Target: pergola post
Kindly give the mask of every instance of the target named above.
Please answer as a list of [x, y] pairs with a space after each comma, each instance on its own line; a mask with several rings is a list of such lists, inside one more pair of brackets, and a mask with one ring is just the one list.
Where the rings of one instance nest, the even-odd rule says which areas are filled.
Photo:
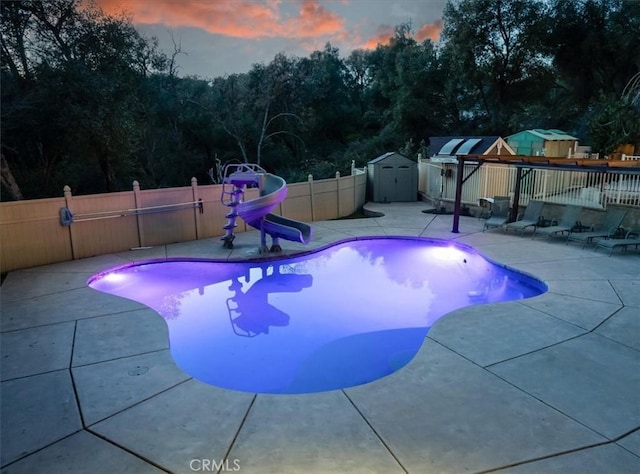
[[457, 158], [458, 162], [457, 166], [456, 183], [455, 200], [454, 207], [453, 224], [452, 233], [459, 233], [459, 222], [461, 207], [462, 188], [464, 180], [463, 173], [464, 175], [464, 164], [465, 160], [463, 156], [458, 156]]
[[516, 179], [514, 193], [514, 200], [511, 212], [510, 221], [512, 222], [516, 221], [518, 216], [519, 210], [519, 205], [521, 188], [522, 174], [522, 168], [518, 166], [516, 169]]

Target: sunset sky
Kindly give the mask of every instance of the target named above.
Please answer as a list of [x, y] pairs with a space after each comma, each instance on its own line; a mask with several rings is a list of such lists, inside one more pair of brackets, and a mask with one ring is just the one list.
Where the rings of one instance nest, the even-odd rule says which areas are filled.
[[171, 37], [180, 44], [183, 52], [178, 58], [180, 76], [194, 75], [204, 78], [209, 78], [248, 71], [254, 63], [269, 63], [277, 53], [283, 52], [290, 56], [307, 57], [312, 51], [322, 49], [327, 42], [338, 48], [343, 58], [357, 48], [372, 49], [379, 43], [386, 44], [398, 24], [410, 22], [418, 42], [428, 38], [437, 41], [441, 28], [441, 14], [447, 0], [186, 0], [94, 0], [106, 13], [115, 14], [126, 10], [142, 34], [148, 37], [155, 36], [159, 39], [161, 48], [169, 55], [174, 49]]

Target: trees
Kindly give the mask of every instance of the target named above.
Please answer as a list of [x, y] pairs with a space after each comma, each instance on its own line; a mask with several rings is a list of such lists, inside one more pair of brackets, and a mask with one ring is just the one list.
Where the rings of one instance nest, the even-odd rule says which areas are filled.
[[[212, 82], [211, 107], [210, 111], [215, 121], [233, 140], [237, 146], [244, 162], [263, 165], [263, 153], [268, 146], [272, 146], [276, 137], [288, 136], [293, 138], [293, 142], [288, 144], [291, 151], [295, 154], [296, 146], [301, 144], [304, 149], [304, 141], [294, 130], [304, 123], [297, 113], [295, 94], [298, 85], [293, 84], [295, 62], [283, 54], [279, 54], [269, 65], [255, 64], [248, 74], [236, 74], [223, 78], [217, 78]], [[267, 155], [267, 161], [273, 162], [273, 158]]]
[[399, 150], [413, 157], [431, 135], [509, 134], [525, 128], [562, 128], [600, 151], [609, 151], [624, 141], [640, 141], [640, 109], [623, 88], [640, 69], [640, 3], [615, 0], [461, 0], [449, 3], [444, 12], [444, 29], [440, 43], [415, 41], [410, 23], [398, 25], [390, 42], [371, 50], [355, 50], [343, 58], [331, 43], [303, 58], [277, 54], [271, 61], [255, 65], [246, 73], [208, 79], [178, 76], [175, 58], [183, 49], [177, 43], [170, 58], [158, 51], [156, 40], [141, 37], [126, 17], [110, 17], [78, 0], [2, 1], [0, 5], [2, 131], [0, 175], [3, 193], [14, 199], [59, 195], [63, 185], [70, 184], [76, 194], [128, 188], [134, 178], [147, 187], [184, 185], [192, 175], [206, 183], [208, 169], [233, 160], [255, 162], [290, 179], [302, 179], [312, 172], [317, 179], [331, 177], [337, 169], [346, 173], [353, 159], [359, 166], [389, 150]]
[[253, 134], [252, 129], [257, 118], [248, 112], [248, 108], [251, 101], [249, 94], [247, 74], [234, 74], [225, 78], [216, 78], [212, 84], [212, 91], [209, 111], [225, 132], [232, 138], [239, 149], [244, 163], [250, 163], [250, 138]]
[[373, 80], [374, 70], [369, 59], [369, 54], [366, 50], [358, 49], [351, 52], [345, 60], [346, 77], [345, 78], [347, 90], [351, 97], [350, 99], [352, 103], [357, 104], [359, 114], [362, 116], [365, 112], [365, 93], [369, 88]]
[[395, 67], [397, 76], [396, 83], [397, 89], [393, 96], [392, 114], [395, 128], [399, 136], [405, 141], [410, 140], [417, 144], [431, 136], [439, 134], [446, 129], [442, 126], [444, 111], [442, 105], [444, 101], [443, 93], [445, 82], [440, 70], [436, 49], [431, 40], [426, 40], [420, 44], [412, 44], [398, 53]]
[[[295, 75], [298, 61], [280, 53], [267, 66], [259, 65], [254, 65], [249, 73], [250, 81], [250, 88], [253, 98], [253, 115], [256, 123], [255, 132], [255, 159], [258, 166], [263, 164], [263, 151], [277, 149], [276, 154], [286, 154], [285, 161], [297, 161], [305, 151], [305, 142], [301, 135], [306, 126], [300, 114], [301, 110], [300, 103], [297, 93], [300, 89], [300, 79]], [[278, 166], [280, 161], [275, 154], [267, 153], [265, 160], [272, 166]], [[275, 143], [278, 139], [280, 146]]]
[[571, 111], [575, 130], [598, 151], [607, 154], [623, 143], [637, 140], [640, 135], [640, 120], [627, 103], [623, 95], [625, 86], [640, 69], [640, 3], [621, 0], [555, 0], [552, 10], [552, 29], [545, 43], [553, 57], [553, 64], [558, 76], [557, 83], [565, 97], [562, 109]]
[[601, 153], [608, 154], [615, 151], [617, 147], [623, 144], [633, 144], [640, 150], [640, 72], [637, 72], [628, 82], [620, 96], [608, 95], [603, 94], [594, 105], [593, 112], [590, 116], [588, 123], [592, 146]]
[[[374, 51], [356, 51], [347, 58], [347, 86], [353, 99], [352, 106], [357, 119], [353, 122], [360, 125], [352, 134], [352, 142], [348, 147], [348, 156], [361, 165], [368, 160], [390, 149], [402, 149], [414, 157], [419, 143], [441, 129], [442, 78], [439, 72], [439, 65], [436, 47], [429, 39], [418, 45], [413, 36], [410, 24], [406, 23], [396, 27], [394, 34], [387, 45], [378, 45]], [[407, 143], [414, 143], [413, 147], [405, 148]]]
[[588, 124], [592, 148], [599, 153], [607, 155], [615, 151], [618, 146], [628, 143], [638, 143], [640, 139], [640, 112], [634, 108], [630, 102], [615, 96], [607, 95], [602, 95], [598, 101], [594, 103], [593, 112], [589, 119]]
[[640, 45], [640, 3], [621, 0], [554, 0], [551, 19], [552, 33], [546, 39], [546, 46], [552, 55], [553, 63], [570, 98], [578, 107], [585, 108], [598, 99], [599, 94], [608, 91], [616, 95], [621, 94], [627, 82], [640, 68], [640, 56], [637, 49]]
[[448, 3], [443, 14], [444, 28], [442, 34], [450, 75], [458, 78], [464, 101], [463, 115], [474, 123], [481, 133], [503, 133], [510, 129], [514, 117], [544, 94], [550, 83], [549, 59], [542, 48], [549, 13], [545, 2], [538, 0], [463, 0], [458, 3]]
[[[7, 161], [15, 169], [17, 181], [26, 181], [30, 196], [47, 195], [62, 188], [61, 173], [64, 169], [64, 180], [76, 188], [113, 190], [122, 185], [121, 178], [131, 178], [135, 173], [134, 156], [139, 147], [138, 95], [141, 79], [164, 66], [164, 56], [156, 51], [154, 43], [145, 41], [125, 18], [107, 17], [95, 8], [80, 8], [80, 0], [45, 0], [40, 1], [2, 2], [2, 149]], [[30, 174], [35, 174], [37, 179], [28, 179]]]

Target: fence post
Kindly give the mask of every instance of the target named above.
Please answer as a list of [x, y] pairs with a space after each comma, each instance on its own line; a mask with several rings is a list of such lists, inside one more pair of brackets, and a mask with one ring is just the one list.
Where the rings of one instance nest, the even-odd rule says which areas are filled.
[[621, 199], [622, 187], [623, 182], [622, 179], [622, 174], [619, 174], [618, 177], [618, 186], [616, 200], [616, 204], [620, 204]]
[[[72, 196], [71, 189], [67, 184], [63, 188], [64, 197], [65, 201], [65, 207], [71, 211], [71, 206]], [[75, 253], [74, 244], [73, 231], [72, 229], [73, 225], [68, 226], [70, 248], [71, 252], [72, 260], [76, 260]]]
[[[144, 234], [142, 218], [137, 211], [136, 214], [136, 221], [138, 240], [138, 247], [144, 247]], [[140, 191], [140, 186], [138, 181], [134, 180], [132, 184], [133, 187], [134, 201], [135, 208], [137, 209], [141, 207], [141, 199], [139, 195]]]
[[[192, 200], [194, 204], [193, 211], [194, 213], [194, 220], [196, 240], [200, 239], [200, 224], [201, 226], [200, 218], [200, 214], [202, 211], [201, 207], [194, 205], [199, 202], [198, 187], [197, 182], [197, 178], [192, 176], [191, 180], [192, 194]], [[201, 201], [199, 205], [202, 205]]]
[[312, 174], [309, 174], [308, 177], [309, 191], [310, 195], [311, 215], [311, 221], [313, 222], [315, 221], [314, 200], [314, 193], [313, 178]]
[[[488, 169], [486, 164], [484, 165], [483, 165], [481, 170], [483, 181], [483, 187], [482, 196], [480, 197], [492, 197], [490, 196], [489, 196], [488, 183], [490, 169]], [[495, 196], [495, 193], [492, 194]]]
[[356, 211], [358, 206], [357, 193], [357, 184], [356, 179], [355, 164], [355, 160], [352, 160], [351, 165], [351, 175], [353, 179], [353, 190], [354, 188], [353, 199], [354, 199], [353, 204], [354, 212]]
[[336, 218], [340, 218], [340, 172], [336, 170], [335, 176], [336, 182], [336, 186], [337, 206], [337, 213]]

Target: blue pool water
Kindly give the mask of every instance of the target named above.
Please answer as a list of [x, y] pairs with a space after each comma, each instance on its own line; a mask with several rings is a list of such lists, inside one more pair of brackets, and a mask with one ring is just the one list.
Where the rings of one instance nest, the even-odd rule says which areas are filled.
[[304, 255], [273, 260], [235, 262], [204, 260], [167, 260], [142, 262], [121, 267], [96, 275], [87, 282], [94, 289], [134, 300], [151, 307], [165, 319], [169, 329], [170, 351], [175, 361], [185, 372], [206, 383], [234, 390], [262, 393], [305, 393], [338, 389], [366, 383], [395, 372], [409, 362], [420, 348], [430, 328], [439, 318], [456, 309], [469, 305], [522, 299], [538, 295], [548, 290], [544, 282], [488, 260], [471, 247], [433, 239], [373, 238], [344, 241]]

